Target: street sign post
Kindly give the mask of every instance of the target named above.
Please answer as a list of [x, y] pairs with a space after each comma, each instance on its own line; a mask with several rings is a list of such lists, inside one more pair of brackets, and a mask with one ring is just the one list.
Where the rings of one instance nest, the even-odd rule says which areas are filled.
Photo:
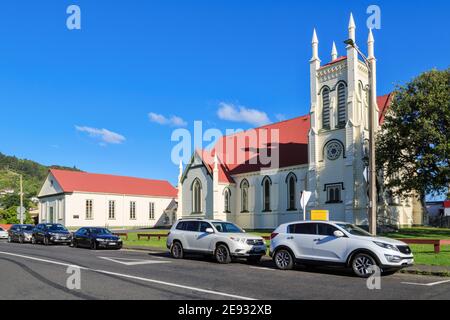
[[312, 192], [308, 191], [302, 191], [301, 193], [301, 197], [300, 201], [301, 207], [303, 211], [303, 219], [305, 222], [306, 218], [306, 207], [309, 201], [312, 194]]
[[22, 224], [23, 222], [23, 218], [26, 211], [25, 207], [21, 206], [20, 206], [16, 208], [17, 215], [17, 219], [21, 221]]

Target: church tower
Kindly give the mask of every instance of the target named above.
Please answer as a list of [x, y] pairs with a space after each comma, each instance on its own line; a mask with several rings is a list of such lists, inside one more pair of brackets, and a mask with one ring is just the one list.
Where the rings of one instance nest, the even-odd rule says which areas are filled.
[[[367, 185], [363, 174], [366, 164], [366, 154], [368, 134], [368, 70], [364, 62], [359, 59], [357, 50], [350, 45], [346, 47], [346, 55], [340, 57], [334, 41], [331, 48], [331, 61], [321, 66], [319, 55], [319, 42], [316, 30], [314, 30], [312, 41], [312, 57], [310, 61], [311, 114], [311, 128], [309, 134], [309, 155], [308, 188], [313, 194], [309, 204], [309, 208], [330, 210], [330, 219], [362, 224], [367, 224]], [[369, 59], [374, 71], [373, 77], [376, 84], [376, 73], [374, 51], [374, 39], [370, 30], [368, 42]], [[351, 13], [348, 28], [348, 37], [356, 43], [356, 26]]]

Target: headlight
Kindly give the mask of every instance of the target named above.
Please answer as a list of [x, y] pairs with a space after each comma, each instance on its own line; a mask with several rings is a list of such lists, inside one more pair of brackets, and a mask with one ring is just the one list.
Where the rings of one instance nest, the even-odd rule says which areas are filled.
[[242, 243], [245, 243], [246, 239], [244, 238], [234, 237], [230, 237], [231, 240]]
[[395, 251], [398, 251], [399, 252], [398, 248], [396, 246], [388, 244], [381, 242], [373, 241], [375, 244], [383, 248]]

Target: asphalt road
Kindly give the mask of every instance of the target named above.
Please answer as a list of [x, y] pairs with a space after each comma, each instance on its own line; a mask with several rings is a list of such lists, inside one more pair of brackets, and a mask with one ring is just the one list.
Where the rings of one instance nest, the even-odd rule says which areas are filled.
[[[351, 273], [340, 269], [323, 268], [309, 270], [300, 267], [292, 271], [277, 271], [270, 260], [265, 260], [260, 266], [251, 266], [242, 261], [228, 265], [219, 265], [209, 258], [194, 257], [183, 260], [174, 260], [167, 254], [130, 251], [92, 251], [88, 249], [77, 249], [64, 246], [48, 246], [0, 242], [0, 299], [47, 299], [51, 300], [84, 299], [111, 299], [192, 300], [261, 299], [266, 300], [319, 299], [323, 300], [344, 299], [354, 300], [363, 299], [450, 299], [450, 279], [433, 277], [398, 274], [381, 278], [381, 290], [369, 290], [364, 279], [353, 277]], [[73, 265], [80, 270], [80, 289], [68, 289], [67, 284], [68, 278], [73, 275], [66, 272]]]

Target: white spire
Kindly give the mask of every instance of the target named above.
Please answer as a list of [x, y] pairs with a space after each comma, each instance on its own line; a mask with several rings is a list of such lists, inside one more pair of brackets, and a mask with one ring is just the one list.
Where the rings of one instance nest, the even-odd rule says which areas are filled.
[[218, 170], [219, 163], [218, 158], [216, 153], [214, 156], [214, 170]]
[[367, 42], [368, 48], [368, 58], [374, 58], [374, 39], [372, 31], [372, 29], [370, 28]]
[[333, 41], [332, 51], [331, 55], [332, 59], [332, 61], [336, 60], [338, 56], [338, 54], [335, 42]]
[[318, 52], [318, 45], [319, 43], [315, 27], [313, 31], [312, 44], [312, 60], [317, 60], [319, 59]]
[[353, 15], [351, 12], [350, 17], [348, 29], [349, 33], [349, 39], [353, 39], [351, 40], [355, 41], [355, 32], [356, 26], [354, 20]]
[[180, 160], [179, 165], [179, 179], [180, 181], [183, 174], [183, 165], [182, 160]]

